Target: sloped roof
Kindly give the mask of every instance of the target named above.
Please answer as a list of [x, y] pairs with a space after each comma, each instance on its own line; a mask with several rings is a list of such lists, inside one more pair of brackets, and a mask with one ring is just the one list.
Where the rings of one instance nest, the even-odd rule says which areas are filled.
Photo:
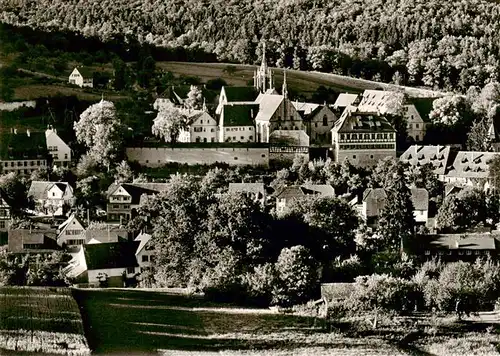
[[230, 103], [223, 106], [223, 120], [224, 118], [223, 126], [254, 126], [254, 119], [259, 111], [259, 104], [232, 104]]
[[42, 159], [47, 159], [48, 154], [45, 132], [30, 132], [29, 137], [27, 132], [19, 133], [15, 134], [6, 132], [0, 134], [0, 159], [5, 160]]
[[227, 190], [231, 193], [232, 192], [257, 193], [261, 193], [264, 194], [265, 192], [265, 188], [264, 183], [229, 183], [229, 189]]
[[123, 241], [128, 241], [128, 231], [124, 228], [114, 225], [109, 224], [104, 227], [96, 228], [92, 227], [87, 229], [84, 233], [87, 243], [93, 240], [96, 240], [101, 243], [109, 243]]
[[335, 109], [340, 108], [344, 108], [349, 106], [352, 105], [357, 98], [359, 94], [341, 93], [337, 98], [333, 106]]
[[38, 250], [55, 250], [59, 249], [56, 240], [56, 230], [52, 229], [10, 229], [8, 232], [8, 248], [9, 252], [19, 253], [24, 251], [23, 244], [33, 244], [42, 245]]
[[310, 115], [313, 112], [323, 107], [324, 106], [316, 103], [299, 102], [297, 101], [292, 101], [292, 105], [294, 106], [297, 111], [303, 113], [304, 116]]
[[387, 197], [387, 195], [384, 188], [369, 188], [364, 191], [362, 201], [366, 202], [367, 200], [378, 201], [385, 200]]
[[257, 121], [270, 121], [272, 117], [285, 98], [281, 95], [269, 94], [265, 94], [261, 93], [255, 101], [260, 104], [258, 113], [255, 119]]
[[146, 244], [150, 241], [152, 237], [150, 234], [144, 233], [140, 233], [136, 238], [134, 241], [139, 242], [135, 255], [137, 255], [145, 248]]
[[129, 242], [106, 243], [85, 245], [83, 246], [86, 263], [89, 270], [116, 268], [138, 267], [138, 264], [135, 255], [139, 242], [133, 241]]
[[381, 132], [396, 132], [395, 130], [385, 117], [373, 112], [364, 112], [355, 107], [351, 106], [345, 109], [339, 119], [334, 125], [331, 131], [342, 132], [366, 133]]
[[446, 169], [449, 164], [450, 150], [450, 146], [432, 146], [412, 145], [400, 156], [400, 160], [408, 163], [413, 166], [422, 166], [429, 163], [434, 167], [434, 173], [440, 175], [446, 174]]
[[463, 190], [464, 187], [463, 186], [459, 186], [452, 184], [446, 184], [445, 187], [445, 197], [446, 197], [452, 194], [456, 194]]
[[500, 152], [483, 152], [459, 151], [455, 159], [445, 175], [451, 177], [474, 178], [489, 178], [489, 164], [496, 156], [500, 155]]
[[[384, 188], [369, 188], [364, 191], [362, 201], [371, 204], [376, 204], [378, 209], [382, 209], [385, 205], [387, 198], [387, 194]], [[411, 188], [411, 199], [415, 210], [428, 210], [429, 202], [429, 198], [428, 191], [424, 188]]]
[[335, 192], [332, 186], [326, 185], [307, 185], [301, 186], [295, 185], [293, 186], [288, 186], [283, 188], [275, 194], [276, 199], [277, 198], [289, 200], [292, 199], [299, 199], [307, 196], [318, 195], [325, 197], [330, 196], [335, 196]]
[[430, 246], [437, 248], [443, 248], [453, 250], [496, 250], [498, 243], [495, 238], [490, 235], [486, 234], [444, 234], [442, 235], [434, 235], [432, 240], [430, 242]]
[[223, 86], [223, 89], [226, 95], [227, 102], [254, 102], [257, 97], [257, 92], [255, 88], [247, 86], [243, 87], [237, 87]]
[[114, 183], [110, 185], [107, 191], [107, 197], [111, 196], [120, 186], [124, 189], [131, 195], [132, 199], [131, 204], [139, 204], [141, 196], [144, 194], [148, 195], [155, 194], [168, 189], [170, 185], [169, 183], [124, 183], [118, 184]]
[[396, 103], [403, 103], [404, 99], [404, 93], [400, 92], [387, 91], [375, 90], [365, 90], [362, 95], [362, 97], [358, 107], [360, 111], [373, 112], [379, 112], [383, 114], [388, 113], [395, 113]]
[[70, 183], [64, 182], [52, 182], [36, 181], [32, 181], [28, 192], [28, 196], [30, 196], [36, 199], [47, 199], [47, 191], [51, 189], [54, 185], [58, 187], [64, 194]]
[[78, 66], [80, 67], [76, 67], [76, 68], [81, 75], [85, 78], [93, 78], [93, 75], [94, 71], [90, 68], [82, 66]]

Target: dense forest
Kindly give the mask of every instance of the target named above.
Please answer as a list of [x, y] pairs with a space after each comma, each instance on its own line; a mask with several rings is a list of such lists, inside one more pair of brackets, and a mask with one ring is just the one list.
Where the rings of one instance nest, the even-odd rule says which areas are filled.
[[331, 72], [384, 81], [464, 91], [472, 85], [482, 86], [489, 81], [500, 79], [500, 39], [500, 7], [499, 3], [477, 0], [463, 0], [450, 2], [415, 0], [357, 0], [337, 1], [315, 0], [292, 0], [275, 2], [267, 0], [215, 1], [192, 0], [188, 1], [143, 1], [139, 0], [114, 2], [98, 0], [0, 0], [0, 20], [5, 23], [51, 30], [55, 29], [73, 31], [89, 37], [97, 36], [104, 41], [130, 37], [162, 47], [193, 49], [216, 54], [217, 60], [250, 63], [257, 62], [261, 54], [259, 43], [265, 39], [269, 49], [268, 59], [276, 66]]

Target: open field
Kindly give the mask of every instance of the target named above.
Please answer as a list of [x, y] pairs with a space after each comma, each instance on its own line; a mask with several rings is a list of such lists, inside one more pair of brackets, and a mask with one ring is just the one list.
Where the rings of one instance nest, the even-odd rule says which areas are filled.
[[75, 289], [74, 296], [81, 308], [89, 346], [95, 354], [116, 355], [149, 355], [158, 354], [168, 356], [222, 355], [229, 356], [243, 355], [250, 356], [276, 355], [280, 356], [373, 355], [498, 355], [497, 346], [500, 342], [498, 331], [494, 328], [485, 333], [486, 324], [472, 322], [463, 326], [445, 325], [435, 333], [416, 333], [417, 337], [409, 342], [402, 342], [413, 329], [399, 327], [360, 331], [335, 327], [329, 333], [324, 327], [323, 321], [308, 317], [274, 313], [267, 309], [242, 308], [208, 302], [202, 299], [163, 292], [139, 290], [103, 290]]
[[[83, 100], [101, 100], [101, 94], [96, 92], [97, 93], [88, 92], [81, 88], [55, 84], [51, 85], [35, 84], [30, 85], [23, 85], [15, 88], [14, 100], [30, 100], [42, 97], [54, 96], [58, 95], [69, 96], [74, 95]], [[107, 100], [116, 100], [125, 99], [126, 97], [122, 95], [115, 94], [108, 92], [103, 94]]]
[[0, 354], [6, 353], [10, 350], [16, 353], [23, 351], [32, 352], [38, 354], [42, 353], [76, 355], [86, 355], [90, 353], [83, 331], [83, 325], [78, 307], [73, 298], [69, 289], [63, 288], [38, 288], [0, 287]]

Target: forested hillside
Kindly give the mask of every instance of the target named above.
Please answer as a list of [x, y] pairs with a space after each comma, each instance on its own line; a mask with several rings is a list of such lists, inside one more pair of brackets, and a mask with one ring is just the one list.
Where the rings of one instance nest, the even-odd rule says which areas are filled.
[[187, 1], [167, 0], [36, 0], [0, 0], [0, 20], [7, 23], [47, 29], [54, 28], [78, 32], [88, 36], [98, 35], [104, 41], [128, 35], [158, 46], [196, 48], [216, 54], [218, 60], [251, 63], [257, 61], [260, 55], [259, 41], [266, 40], [269, 50], [268, 59], [277, 66], [332, 72], [371, 79], [465, 91], [471, 85], [483, 86], [485, 82], [500, 79], [500, 3], [476, 0], [443, 1], [435, 0], [289, 0], [278, 1], [264, 0], [191, 0]]

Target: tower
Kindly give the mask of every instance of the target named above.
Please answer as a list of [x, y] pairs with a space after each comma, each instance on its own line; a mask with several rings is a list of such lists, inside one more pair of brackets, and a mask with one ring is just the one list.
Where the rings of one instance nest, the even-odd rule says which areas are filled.
[[261, 64], [259, 68], [254, 72], [254, 87], [260, 92], [264, 93], [268, 89], [274, 88], [272, 69], [268, 68], [266, 58], [266, 46], [263, 42], [263, 51]]
[[282, 90], [282, 94], [286, 99], [288, 96], [287, 84], [286, 79], [286, 69], [284, 69], [283, 72], [283, 81]]

